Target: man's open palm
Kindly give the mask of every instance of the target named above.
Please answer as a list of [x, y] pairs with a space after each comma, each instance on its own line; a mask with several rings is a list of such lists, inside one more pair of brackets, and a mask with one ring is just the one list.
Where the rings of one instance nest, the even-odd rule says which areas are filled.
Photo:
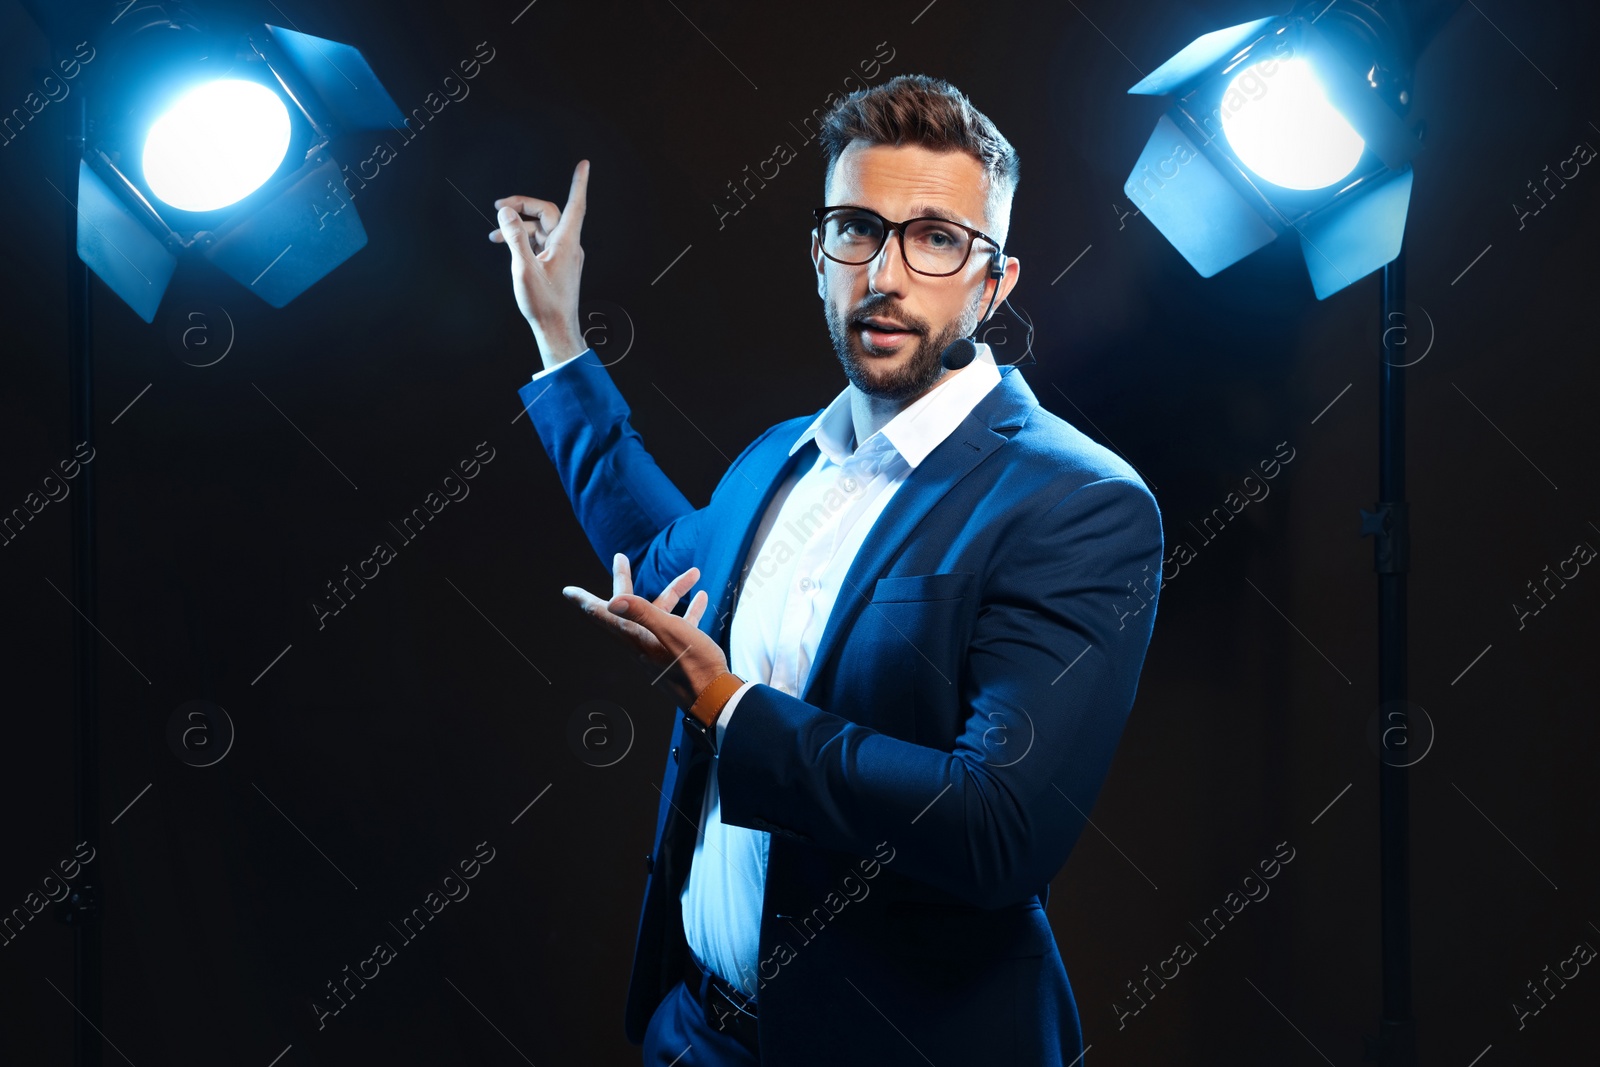
[[673, 612], [683, 595], [693, 588], [701, 573], [695, 566], [677, 577], [652, 601], [633, 593], [631, 567], [625, 554], [618, 552], [613, 557], [613, 596], [608, 602], [577, 586], [564, 586], [562, 594], [592, 620], [634, 651], [637, 660], [653, 674], [652, 682], [668, 692], [679, 706], [688, 710], [706, 685], [729, 669], [720, 645], [698, 627], [710, 600], [704, 588], [694, 594], [681, 617]]

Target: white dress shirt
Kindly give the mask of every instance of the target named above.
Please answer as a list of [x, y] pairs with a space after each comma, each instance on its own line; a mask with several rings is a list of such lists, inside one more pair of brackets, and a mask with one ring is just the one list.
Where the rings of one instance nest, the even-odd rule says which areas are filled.
[[[718, 747], [744, 693], [759, 681], [795, 697], [804, 693], [817, 648], [847, 573], [870, 529], [903, 481], [1002, 378], [988, 345], [979, 343], [977, 357], [962, 371], [948, 375], [852, 451], [854, 432], [849, 387], [839, 393], [788, 449], [791, 456], [814, 437], [821, 453], [807, 470], [796, 469], [770, 502], [753, 539], [731, 625], [729, 670], [747, 681], [728, 699], [715, 724]], [[758, 944], [770, 833], [721, 822], [716, 761], [709, 771], [693, 859], [680, 896], [686, 939], [698, 963], [754, 999], [757, 989]], [[561, 367], [536, 373], [535, 380]]]

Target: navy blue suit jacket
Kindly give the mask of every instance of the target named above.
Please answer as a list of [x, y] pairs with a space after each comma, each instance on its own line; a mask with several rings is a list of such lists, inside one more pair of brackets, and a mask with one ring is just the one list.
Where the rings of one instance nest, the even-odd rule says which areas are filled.
[[[694, 850], [708, 766], [717, 762], [723, 822], [771, 832], [756, 993], [764, 1065], [939, 1063], [1071, 1064], [1084, 1047], [1077, 1009], [1044, 907], [1050, 881], [1064, 864], [1091, 811], [1130, 710], [1151, 632], [1163, 552], [1157, 504], [1132, 467], [1041, 406], [1016, 367], [1001, 367], [1002, 379], [908, 477], [880, 515], [849, 570], [800, 698], [759, 683], [743, 696], [714, 758], [677, 717], [663, 779], [625, 1014], [627, 1039], [640, 1044], [653, 1010], [682, 974], [687, 949], [678, 897]], [[819, 455], [814, 440], [790, 457], [787, 450], [818, 412], [771, 426], [736, 458], [704, 507], [694, 508], [651, 458], [610, 375], [590, 353], [518, 391], [588, 538], [606, 568], [618, 550], [632, 562], [636, 594], [653, 599], [675, 575], [698, 565], [711, 602], [699, 625], [726, 649], [734, 600], [758, 522], [785, 475]]]

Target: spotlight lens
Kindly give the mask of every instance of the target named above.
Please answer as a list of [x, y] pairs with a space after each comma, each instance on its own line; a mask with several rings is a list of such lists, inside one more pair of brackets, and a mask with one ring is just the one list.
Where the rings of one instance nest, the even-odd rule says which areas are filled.
[[1308, 62], [1300, 57], [1278, 61], [1266, 60], [1246, 68], [1232, 80], [1222, 100], [1221, 115], [1224, 134], [1240, 161], [1266, 181], [1290, 190], [1321, 190], [1350, 174], [1364, 152], [1365, 142], [1327, 98]]
[[263, 84], [247, 80], [225, 79], [202, 84], [184, 93], [153, 124], [146, 139], [143, 156], [144, 177], [156, 196], [173, 207], [190, 211], [210, 211], [233, 204], [258, 188], [281, 166], [290, 142], [290, 117], [282, 100]]

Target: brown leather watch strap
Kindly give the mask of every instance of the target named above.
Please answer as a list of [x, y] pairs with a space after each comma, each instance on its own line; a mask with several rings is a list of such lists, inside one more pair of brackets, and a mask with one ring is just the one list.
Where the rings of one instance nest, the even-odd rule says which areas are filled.
[[737, 690], [745, 684], [745, 680], [730, 672], [724, 672], [712, 681], [702, 690], [689, 710], [690, 715], [709, 728], [714, 722], [724, 706]]

